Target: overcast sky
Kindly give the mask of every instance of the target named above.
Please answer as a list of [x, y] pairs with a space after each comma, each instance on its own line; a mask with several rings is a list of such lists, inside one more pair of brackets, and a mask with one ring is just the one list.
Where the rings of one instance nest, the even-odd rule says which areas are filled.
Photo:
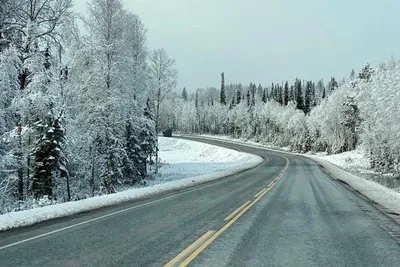
[[[284, 80], [293, 80], [297, 77], [304, 79], [315, 79], [324, 78], [326, 82], [332, 75], [339, 79], [349, 75], [352, 68], [359, 69], [368, 61], [374, 66], [393, 57], [398, 58], [400, 53], [400, 0], [394, 0], [124, 0], [125, 8], [139, 15], [148, 29], [148, 43], [150, 48], [164, 48], [170, 56], [176, 59], [176, 67], [179, 73], [178, 91], [185, 86], [190, 92], [198, 88], [210, 86], [220, 87], [220, 72], [225, 72], [225, 83], [245, 83], [254, 82], [266, 85]], [[84, 14], [86, 7], [86, 0], [75, 0], [76, 9]]]

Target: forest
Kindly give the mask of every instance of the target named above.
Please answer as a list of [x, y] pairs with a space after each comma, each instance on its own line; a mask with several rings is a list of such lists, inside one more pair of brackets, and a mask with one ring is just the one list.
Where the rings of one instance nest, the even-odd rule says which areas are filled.
[[147, 45], [147, 30], [139, 16], [125, 9], [121, 0], [92, 0], [88, 5], [87, 15], [83, 16], [73, 13], [73, 0], [1, 0], [0, 5], [0, 213], [112, 193], [125, 188], [140, 185], [150, 172], [157, 172], [157, 139], [159, 108], [166, 95], [175, 88], [177, 79], [174, 60], [168, 56], [164, 49], [150, 49]]
[[175, 91], [178, 76], [174, 60], [161, 48], [152, 49], [147, 46], [147, 29], [139, 16], [125, 9], [122, 0], [90, 0], [86, 16], [73, 13], [73, 0], [3, 0], [0, 4], [0, 214], [50, 204], [77, 200], [99, 195], [114, 193], [132, 187], [145, 185], [145, 181], [158, 171], [159, 162], [157, 134], [170, 128], [174, 133], [224, 135], [280, 147], [303, 153], [324, 152], [334, 154], [360, 149], [369, 160], [371, 169], [380, 173], [400, 175], [400, 61], [393, 59], [373, 68], [368, 63], [359, 71], [352, 71], [347, 78], [314, 81], [298, 78], [293, 81], [280, 81], [267, 85], [242, 83], [224, 84], [229, 73], [214, 74], [221, 84], [216, 87], [179, 89]]
[[226, 135], [244, 140], [250, 140], [278, 147], [287, 147], [292, 151], [304, 153], [324, 152], [334, 154], [360, 149], [369, 160], [371, 169], [386, 174], [399, 175], [400, 171], [400, 61], [393, 59], [373, 69], [368, 63], [357, 73], [352, 69], [348, 78], [337, 81], [333, 76], [327, 84], [322, 80], [315, 81], [296, 79], [293, 83], [285, 82], [273, 83], [267, 86], [258, 85], [253, 82], [246, 86], [239, 83], [225, 85], [225, 73], [221, 74], [221, 85], [218, 89], [214, 87], [199, 89], [189, 95], [186, 87], [179, 93], [172, 94], [161, 107], [160, 125], [165, 128], [171, 127], [175, 132], [186, 134], [199, 134]]

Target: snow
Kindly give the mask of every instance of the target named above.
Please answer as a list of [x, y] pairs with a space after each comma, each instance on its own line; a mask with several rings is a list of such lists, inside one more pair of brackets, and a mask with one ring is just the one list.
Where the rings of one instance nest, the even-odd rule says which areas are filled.
[[220, 139], [228, 141], [226, 142], [239, 143], [244, 145], [278, 151], [284, 153], [303, 156], [307, 157], [315, 161], [319, 164], [323, 166], [325, 170], [335, 178], [343, 181], [368, 198], [395, 213], [400, 214], [400, 193], [386, 187], [373, 181], [362, 178], [345, 170], [362, 170], [364, 171], [368, 169], [368, 160], [363, 157], [361, 151], [352, 151], [339, 154], [326, 156], [322, 154], [314, 155], [301, 154], [287, 151], [279, 150], [253, 142], [245, 142], [225, 136], [211, 136], [207, 135], [202, 137], [213, 139]]
[[374, 172], [372, 171], [368, 171], [370, 168], [369, 160], [364, 156], [362, 151], [358, 150], [354, 150], [352, 151], [344, 152], [339, 154], [327, 155], [325, 154], [327, 153], [317, 153], [315, 156], [330, 162], [342, 168], [350, 171], [363, 172]]
[[219, 179], [258, 165], [264, 160], [260, 157], [224, 148], [217, 147], [192, 141], [177, 139], [172, 139], [160, 137], [160, 157], [164, 160], [165, 164], [160, 170], [160, 175], [153, 181], [147, 181], [150, 186], [141, 188], [136, 188], [113, 194], [95, 197], [78, 201], [58, 204], [0, 215], [0, 231], [26, 226], [51, 219], [68, 216], [82, 212], [118, 204], [125, 202], [144, 198], [159, 194], [168, 191], [186, 188], [206, 182]]
[[160, 175], [153, 180], [148, 182], [151, 184], [156, 184], [168, 181], [176, 180], [223, 171], [229, 169], [245, 167], [254, 160], [256, 156], [232, 150], [198, 142], [189, 141], [181, 139], [159, 137], [159, 148], [160, 146], [159, 157], [165, 164], [160, 170]]

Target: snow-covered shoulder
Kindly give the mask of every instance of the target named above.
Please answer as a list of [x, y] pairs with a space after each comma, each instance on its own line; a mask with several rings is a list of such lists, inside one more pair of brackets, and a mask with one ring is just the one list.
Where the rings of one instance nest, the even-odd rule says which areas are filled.
[[[353, 174], [341, 168], [345, 168], [349, 163], [340, 159], [344, 158], [339, 156], [333, 157], [325, 157], [308, 155], [306, 156], [310, 158], [324, 166], [325, 170], [331, 174], [335, 178], [341, 180], [345, 182], [353, 188], [357, 190], [362, 194], [370, 199], [395, 213], [400, 214], [400, 193], [388, 188], [373, 181], [364, 179]], [[361, 163], [364, 160], [360, 159]]]
[[56, 218], [64, 217], [79, 213], [147, 197], [169, 191], [173, 190], [186, 188], [213, 180], [219, 179], [256, 166], [264, 160], [261, 157], [228, 149], [192, 141], [170, 138], [165, 138], [161, 137], [159, 141], [160, 156], [165, 165], [160, 168], [160, 174], [156, 176], [153, 180], [147, 181], [148, 187], [136, 188], [113, 194], [90, 198], [78, 201], [64, 203], [27, 210], [0, 215], [0, 231], [20, 227], [31, 225], [40, 222]]
[[[334, 155], [329, 155], [329, 156], [321, 154], [317, 155], [302, 154], [286, 151], [282, 151], [287, 149], [282, 147], [279, 151], [285, 153], [304, 156], [312, 159], [321, 165], [335, 178], [343, 181], [368, 198], [372, 200], [395, 213], [400, 214], [400, 193], [393, 190], [373, 181], [365, 179], [348, 171], [364, 172], [368, 171], [368, 160], [364, 157], [360, 151], [352, 151]], [[218, 139], [229, 140], [230, 142], [239, 143], [251, 146], [255, 146], [261, 148], [276, 150], [276, 147], [267, 146], [251, 141], [245, 141], [225, 136], [220, 136], [202, 135], [201, 138]]]

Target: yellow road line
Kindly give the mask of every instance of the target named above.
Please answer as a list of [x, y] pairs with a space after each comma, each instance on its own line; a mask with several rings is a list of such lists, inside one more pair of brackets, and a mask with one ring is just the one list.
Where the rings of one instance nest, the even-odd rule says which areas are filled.
[[255, 195], [254, 194], [254, 198], [257, 198], [261, 193], [267, 189], [268, 188], [263, 188], [262, 190]]
[[187, 258], [180, 264], [179, 263], [178, 267], [185, 267], [192, 261], [205, 249], [217, 238], [233, 224], [249, 209], [265, 195], [271, 188], [267, 189], [262, 193], [252, 202], [247, 206], [238, 214], [231, 220], [226, 224], [212, 236], [198, 248]]
[[274, 185], [276, 183], [274, 181], [270, 182], [267, 186], [267, 188], [268, 188]]
[[[203, 251], [217, 238], [232, 225], [248, 210], [254, 205], [268, 192], [269, 192], [276, 183], [275, 181], [270, 187], [265, 189], [261, 191], [260, 195], [254, 200], [244, 207], [240, 212], [221, 228], [216, 232], [199, 247], [192, 253], [181, 263], [177, 266], [180, 267], [185, 267], [191, 262]], [[277, 178], [281, 178], [286, 172], [289, 166], [289, 159], [285, 157], [284, 157], [287, 161], [285, 166], [281, 173], [277, 176]]]
[[207, 232], [193, 243], [180, 253], [164, 266], [165, 267], [171, 267], [175, 265], [178, 262], [185, 256], [191, 252], [199, 246], [200, 244], [201, 243], [208, 239], [211, 235], [215, 233], [215, 231], [209, 231]]
[[231, 219], [232, 218], [246, 206], [250, 203], [252, 202], [250, 201], [248, 201], [246, 202], [234, 211], [224, 219], [226, 221]]

